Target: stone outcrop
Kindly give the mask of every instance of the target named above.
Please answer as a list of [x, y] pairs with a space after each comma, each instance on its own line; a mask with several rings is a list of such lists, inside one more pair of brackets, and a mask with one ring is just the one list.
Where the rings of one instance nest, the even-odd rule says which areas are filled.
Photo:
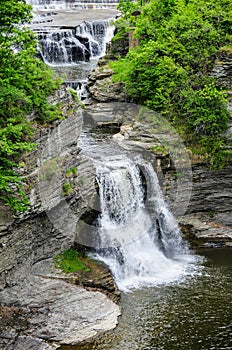
[[91, 94], [91, 97], [98, 102], [127, 101], [129, 100], [124, 88], [123, 84], [119, 82], [112, 82], [113, 70], [109, 67], [107, 62], [103, 59], [101, 62], [89, 76], [88, 81], [87, 88]]
[[[194, 244], [206, 246], [210, 245], [215, 246], [232, 246], [232, 166], [228, 166], [221, 170], [215, 171], [210, 170], [206, 165], [193, 159], [193, 165], [192, 172], [193, 176], [191, 201], [190, 202], [184, 218], [180, 218], [180, 222], [185, 232], [191, 239]], [[228, 109], [231, 115], [231, 119], [228, 124], [228, 129], [224, 136], [228, 139], [226, 147], [231, 150], [232, 120], [232, 101], [231, 97], [232, 85], [232, 55], [231, 48], [225, 47], [218, 52], [214, 67], [211, 75], [217, 78], [217, 84], [228, 89]]]
[[[30, 199], [30, 208], [19, 216], [14, 217], [5, 210], [3, 210], [0, 235], [1, 239], [1, 260], [0, 264], [1, 280], [1, 288], [13, 285], [20, 279], [24, 279], [33, 264], [42, 259], [50, 257], [69, 246], [74, 241], [76, 221], [85, 211], [94, 193], [95, 172], [91, 163], [85, 156], [79, 154], [77, 142], [82, 126], [82, 118], [81, 109], [76, 104], [77, 112], [73, 112], [74, 102], [71, 96], [63, 90], [54, 98], [65, 104], [63, 112], [68, 118], [49, 129], [38, 129], [35, 142], [39, 145], [35, 151], [25, 156], [21, 163], [21, 174], [25, 179], [24, 188]], [[67, 173], [72, 168], [74, 173]]]
[[[23, 350], [27, 349], [40, 350], [52, 350], [57, 348], [62, 344], [74, 344], [95, 336], [101, 332], [114, 328], [117, 323], [117, 317], [120, 313], [119, 307], [115, 304], [102, 293], [95, 291], [87, 291], [84, 289], [66, 282], [61, 279], [42, 276], [31, 275], [24, 283], [24, 285], [17, 285], [10, 289], [10, 293], [6, 288], [1, 294], [1, 301], [3, 305], [0, 309], [0, 317], [1, 321], [0, 330], [1, 334], [0, 338], [1, 350]], [[9, 304], [12, 306], [4, 306], [4, 303]]]
[[[223, 225], [220, 220], [212, 221], [209, 215], [198, 213], [194, 215], [186, 215], [180, 219], [179, 217], [179, 222], [183, 233], [186, 238], [191, 242], [191, 246], [198, 247], [220, 247], [224, 246], [228, 247], [232, 247], [232, 231], [231, 227]], [[231, 215], [231, 213], [226, 213], [229, 214]]]
[[226, 87], [232, 87], [232, 52], [231, 48], [227, 47], [229, 48], [222, 48], [217, 54], [217, 58], [214, 65], [211, 75], [212, 76], [216, 77], [218, 85]]

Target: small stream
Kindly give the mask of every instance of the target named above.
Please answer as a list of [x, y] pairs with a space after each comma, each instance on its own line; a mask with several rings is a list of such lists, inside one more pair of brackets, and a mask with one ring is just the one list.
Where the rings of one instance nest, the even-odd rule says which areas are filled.
[[232, 268], [232, 255], [230, 249], [205, 249], [197, 254], [204, 256], [204, 263], [198, 274], [182, 283], [176, 283], [149, 288], [142, 288], [129, 293], [122, 293], [120, 304], [122, 308], [122, 313], [117, 329], [91, 342], [76, 346], [63, 346], [59, 350], [183, 350], [232, 350]]

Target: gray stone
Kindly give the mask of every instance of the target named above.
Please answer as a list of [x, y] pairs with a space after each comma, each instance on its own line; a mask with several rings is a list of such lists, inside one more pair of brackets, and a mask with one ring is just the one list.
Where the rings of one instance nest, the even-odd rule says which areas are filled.
[[217, 78], [217, 84], [228, 88], [232, 88], [232, 53], [231, 51], [227, 51], [222, 49], [217, 54], [217, 58], [213, 69], [211, 75]]
[[13, 220], [13, 215], [10, 209], [6, 207], [2, 201], [0, 201], [0, 236], [6, 235], [5, 234], [5, 232], [10, 225], [12, 224]]
[[99, 102], [109, 102], [113, 101], [124, 102], [129, 100], [128, 96], [126, 92], [123, 84], [119, 82], [112, 82], [112, 78], [113, 72], [107, 65], [103, 66], [101, 64], [100, 68], [98, 65], [95, 69], [89, 76], [89, 80], [87, 85], [87, 89], [88, 89], [93, 99]]
[[186, 215], [179, 219], [179, 223], [187, 238], [189, 238], [191, 243], [200, 246], [218, 245], [223, 246], [232, 246], [232, 228], [227, 227], [222, 224], [217, 223], [210, 220], [206, 221], [202, 221], [205, 219], [199, 213], [194, 215]]
[[[75, 344], [91, 337], [95, 336], [100, 332], [106, 331], [115, 327], [117, 323], [117, 318], [120, 313], [119, 307], [111, 301], [103, 294], [99, 292], [92, 292], [88, 291], [59, 279], [30, 275], [23, 283], [1, 292], [1, 303], [16, 304], [20, 307], [30, 311], [27, 328], [23, 333], [24, 339], [26, 340], [24, 349], [35, 349], [40, 350], [53, 349], [60, 344]], [[17, 339], [17, 350], [21, 349], [23, 337]], [[54, 345], [49, 348], [48, 344]], [[30, 338], [33, 337], [34, 341]]]
[[[19, 336], [15, 343], [13, 348], [11, 349], [13, 350], [26, 350], [24, 349], [33, 350], [54, 350], [58, 348], [58, 346], [54, 345], [50, 345], [48, 344], [44, 341], [37, 338], [35, 338], [31, 336]], [[6, 348], [9, 350], [11, 350], [10, 349]]]

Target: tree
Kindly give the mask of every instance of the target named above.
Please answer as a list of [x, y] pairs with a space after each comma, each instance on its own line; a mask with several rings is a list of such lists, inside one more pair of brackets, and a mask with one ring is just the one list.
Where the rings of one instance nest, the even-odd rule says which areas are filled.
[[[132, 100], [144, 104], [165, 116], [173, 123], [184, 136], [186, 143], [199, 151], [208, 155], [212, 163], [216, 164], [222, 158], [223, 144], [222, 133], [226, 130], [229, 117], [229, 113], [226, 108], [225, 91], [217, 86], [215, 79], [209, 76], [218, 50], [223, 46], [231, 44], [232, 34], [232, 4], [230, 0], [217, 0], [213, 1], [207, 0], [152, 0], [140, 7], [140, 2], [136, 3], [140, 10], [140, 15], [136, 17], [131, 25], [135, 28], [134, 32], [140, 44], [129, 51], [126, 57], [111, 64], [115, 72], [114, 80], [123, 81]], [[127, 9], [119, 23], [119, 33], [121, 22], [127, 23], [128, 30], [130, 30], [130, 16], [129, 7], [123, 6]]]
[[5, 0], [0, 3], [0, 198], [15, 211], [19, 210], [23, 210], [27, 207], [28, 201], [25, 194], [22, 189], [21, 180], [16, 170], [19, 156], [22, 152], [31, 150], [35, 147], [31, 142], [33, 131], [32, 125], [28, 120], [27, 116], [33, 111], [36, 117], [37, 122], [46, 122], [58, 117], [60, 112], [58, 108], [48, 104], [47, 100], [47, 96], [53, 92], [58, 86], [59, 82], [53, 78], [52, 73], [42, 61], [37, 57], [38, 53], [36, 49], [37, 43], [35, 36], [26, 26], [32, 18], [31, 10], [31, 6], [26, 4], [26, 0]]

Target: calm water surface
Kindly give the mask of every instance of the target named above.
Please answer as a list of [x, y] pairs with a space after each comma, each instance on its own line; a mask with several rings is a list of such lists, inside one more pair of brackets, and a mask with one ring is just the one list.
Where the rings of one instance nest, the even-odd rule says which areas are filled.
[[117, 329], [92, 342], [76, 346], [61, 347], [62, 350], [185, 350], [232, 350], [232, 249], [209, 249], [199, 253], [206, 257], [202, 268], [199, 273], [190, 279], [178, 284], [140, 289], [127, 294], [122, 294], [121, 301], [122, 314]]

